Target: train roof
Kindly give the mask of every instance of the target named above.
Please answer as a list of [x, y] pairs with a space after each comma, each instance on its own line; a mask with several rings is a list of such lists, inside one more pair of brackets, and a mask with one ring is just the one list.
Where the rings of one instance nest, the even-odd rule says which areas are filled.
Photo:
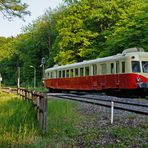
[[77, 63], [69, 64], [60, 66], [56, 65], [54, 67], [46, 69], [45, 72], [56, 70], [65, 69], [74, 67], [78, 67], [83, 65], [83, 66], [87, 65], [86, 66], [90, 64], [94, 64], [99, 62], [103, 63], [103, 62], [112, 60], [121, 59], [127, 57], [129, 57], [139, 55], [147, 55], [148, 57], [148, 52], [143, 52], [145, 51], [141, 48], [129, 48], [131, 49], [127, 49], [122, 52], [122, 54], [119, 54], [107, 57], [94, 59], [95, 60], [90, 60]]

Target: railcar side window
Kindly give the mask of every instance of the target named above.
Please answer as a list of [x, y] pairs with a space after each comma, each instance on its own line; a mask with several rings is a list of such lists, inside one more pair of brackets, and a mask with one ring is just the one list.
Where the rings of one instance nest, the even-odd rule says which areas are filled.
[[75, 71], [75, 77], [78, 77], [78, 68], [76, 68]]
[[66, 77], [69, 77], [69, 70], [66, 70]]
[[59, 78], [61, 78], [61, 71], [59, 71]]
[[62, 77], [65, 78], [65, 70], [63, 70], [62, 73]]
[[148, 73], [148, 61], [142, 61], [142, 68], [144, 73]]
[[53, 78], [53, 73], [51, 71], [51, 78]]
[[138, 61], [132, 61], [132, 72], [140, 72], [140, 62]]
[[101, 67], [101, 74], [106, 74], [106, 64], [102, 64], [100, 65]]
[[85, 76], [89, 76], [89, 67], [85, 67]]
[[97, 75], [97, 65], [95, 63], [93, 66], [93, 74], [94, 76]]
[[80, 76], [84, 76], [84, 72], [83, 69], [85, 68], [80, 68]]
[[70, 77], [73, 77], [73, 69], [71, 69], [70, 72]]
[[111, 63], [110, 67], [111, 69], [111, 74], [115, 73], [114, 72], [114, 63]]
[[55, 78], [57, 78], [57, 71], [55, 71]]
[[116, 64], [116, 73], [119, 73], [120, 71], [119, 61], [117, 61]]
[[125, 73], [125, 62], [123, 62], [121, 63], [122, 67], [121, 70], [122, 68], [122, 73]]

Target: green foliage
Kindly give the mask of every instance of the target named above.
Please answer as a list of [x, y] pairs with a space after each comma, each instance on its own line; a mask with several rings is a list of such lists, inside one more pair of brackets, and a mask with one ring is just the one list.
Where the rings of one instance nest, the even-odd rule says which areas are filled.
[[[147, 135], [147, 131], [145, 132], [144, 133], [143, 129], [134, 127], [116, 127], [118, 128], [113, 128], [111, 132], [111, 133], [114, 138], [116, 138], [116, 142], [117, 141], [119, 142], [115, 145], [118, 146], [122, 146], [126, 147], [132, 144], [132, 145], [136, 144], [135, 145], [139, 143], [139, 144], [143, 143], [141, 142], [142, 138], [144, 141], [147, 136], [146, 133]], [[137, 138], [140, 137], [141, 137], [141, 139]], [[136, 138], [136, 141], [133, 140]]]
[[4, 94], [0, 92], [0, 135], [0, 147], [22, 147], [22, 145], [28, 145], [34, 142], [36, 136], [39, 132], [37, 122], [35, 119], [35, 111], [33, 107], [32, 106], [31, 102], [23, 101], [17, 98], [17, 96], [12, 95]]
[[15, 95], [9, 94], [5, 94], [1, 92], [0, 93], [0, 143], [0, 147], [13, 147], [26, 148], [24, 147], [41, 148], [50, 147], [55, 147], [58, 143], [60, 147], [67, 142], [66, 138], [70, 144], [71, 146], [73, 142], [73, 138], [77, 136], [77, 131], [75, 126], [80, 120], [80, 116], [76, 111], [75, 105], [77, 104], [68, 101], [56, 100], [49, 100], [48, 103], [48, 124], [47, 133], [44, 135], [41, 133], [38, 122], [36, 119], [36, 114], [34, 108], [34, 107], [30, 101], [25, 101], [21, 100]]
[[148, 21], [147, 23], [148, 15], [147, 13], [148, 9], [148, 5], [146, 2], [146, 1], [141, 0], [139, 1], [131, 1], [130, 3], [130, 7], [123, 13], [121, 13], [120, 18], [121, 19], [117, 22], [115, 24], [111, 29], [113, 30], [111, 31], [106, 31], [105, 34], [107, 35], [107, 39], [106, 44], [108, 52], [110, 55], [115, 54], [122, 51], [124, 48], [137, 47], [143, 47], [147, 52], [148, 50], [147, 42], [148, 38], [148, 35], [147, 37], [148, 31]]
[[31, 102], [29, 101], [20, 100], [16, 95], [1, 93], [0, 91], [0, 147], [5, 148], [13, 147], [26, 148], [26, 147], [31, 148], [59, 147], [84, 147], [88, 148], [99, 147], [147, 147], [147, 139], [148, 133], [147, 116], [139, 116], [135, 114], [126, 114], [126, 116], [121, 116], [117, 114], [115, 117], [115, 122], [112, 126], [110, 123], [110, 118], [107, 112], [100, 112], [102, 108], [98, 109], [98, 107], [79, 104], [79, 105], [74, 102], [69, 101], [59, 100], [52, 99], [48, 100], [48, 108], [47, 117], [48, 121], [47, 132], [43, 135], [40, 131], [34, 108]]
[[[5, 85], [16, 85], [17, 81], [17, 66], [22, 67], [20, 68], [21, 76], [21, 85], [27, 87], [32, 85], [33, 81], [33, 71], [31, 67], [30, 69], [30, 65], [33, 65], [37, 70], [37, 80], [41, 83], [42, 72], [42, 68], [38, 66], [40, 66], [40, 62], [42, 57], [46, 57], [45, 58], [49, 57], [49, 39], [50, 25], [48, 21], [44, 18], [42, 18], [37, 20], [37, 21], [25, 28], [25, 33], [18, 36], [10, 42], [6, 43], [7, 44], [2, 44], [1, 50], [2, 52], [2, 56], [0, 53], [0, 59], [1, 64], [0, 64], [2, 76], [4, 77], [4, 81]], [[10, 82], [13, 81], [13, 83]]]
[[15, 50], [13, 46], [14, 44], [14, 38], [12, 37], [8, 38], [2, 37], [0, 37], [0, 60], [4, 59], [5, 58], [9, 58], [14, 54], [14, 50]]
[[[64, 64], [71, 63], [88, 59], [93, 59], [97, 57], [110, 55], [118, 53], [127, 48], [135, 46], [147, 48], [147, 43], [146, 45], [147, 37], [147, 10], [148, 6], [145, 0], [134, 0], [136, 1], [128, 0], [124, 1], [120, 0], [108, 0], [98, 1], [82, 0], [68, 5], [68, 7], [64, 8], [62, 12], [56, 21], [57, 21], [58, 34], [56, 39], [54, 45], [59, 50], [57, 55], [54, 59], [59, 65]], [[72, 1], [68, 1], [69, 3]]]
[[22, 3], [21, 0], [10, 0], [12, 1], [8, 0], [0, 0], [0, 11], [3, 15], [5, 17], [9, 19], [12, 19], [12, 17], [17, 17], [21, 18], [24, 16], [22, 15], [30, 14], [30, 12], [26, 10], [28, 6], [26, 3]]
[[75, 104], [70, 102], [66, 101], [50, 100], [48, 103], [48, 131], [51, 139], [56, 140], [56, 139], [61, 140], [62, 140], [66, 137], [73, 137], [77, 132], [75, 126], [78, 121], [78, 116], [75, 111]]
[[148, 37], [148, 26], [147, 22], [148, 18], [148, 5], [147, 0], [86, 0], [64, 0], [65, 4], [54, 10], [48, 9], [44, 15], [24, 28], [24, 33], [14, 38], [8, 38], [0, 37], [0, 72], [4, 78], [4, 85], [16, 85], [17, 70], [17, 66], [21, 66], [21, 86], [30, 86], [33, 82], [33, 70], [28, 66], [32, 65], [36, 67], [37, 71], [37, 81], [41, 84], [42, 70], [40, 67], [40, 62], [42, 57], [45, 57], [46, 61], [45, 68], [53, 66], [55, 63], [60, 65], [77, 62], [85, 60], [94, 59], [98, 57], [108, 56], [122, 52], [124, 49], [132, 47], [142, 47], [148, 52], [148, 47], [147, 43]]
[[15, 54], [15, 52], [16, 52], [14, 47], [15, 43], [15, 38], [11, 37], [12, 38], [8, 38], [0, 37], [0, 73], [1, 73], [3, 78], [3, 82], [6, 84], [12, 85], [16, 84], [16, 66], [17, 64], [16, 65], [17, 58]]
[[[91, 31], [87, 26], [87, 22], [86, 24], [88, 14], [90, 14], [91, 9], [89, 8], [91, 7], [84, 3], [81, 4], [77, 3], [73, 5], [72, 5], [67, 8], [65, 8], [61, 14], [60, 13], [61, 17], [57, 18], [57, 21], [58, 35], [55, 42], [54, 47], [56, 43], [57, 44], [56, 46], [59, 50], [58, 54], [55, 58], [55, 61], [59, 63], [58, 64], [62, 65], [60, 64], [72, 63], [77, 61], [81, 61], [85, 59], [90, 59], [93, 54], [92, 55], [94, 49], [95, 52], [95, 50], [94, 46], [91, 46], [94, 44], [95, 40], [98, 36], [98, 33], [96, 32]], [[58, 43], [57, 41], [58, 39]]]

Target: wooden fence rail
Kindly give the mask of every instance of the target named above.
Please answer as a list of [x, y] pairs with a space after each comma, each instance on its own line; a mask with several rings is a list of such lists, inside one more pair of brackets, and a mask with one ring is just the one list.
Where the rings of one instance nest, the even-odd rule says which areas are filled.
[[17, 93], [17, 88], [5, 87], [1, 87], [0, 89], [1, 91], [9, 94], [10, 93]]
[[40, 123], [41, 126], [43, 131], [46, 132], [47, 126], [47, 98], [46, 93], [41, 93], [33, 91], [28, 90], [26, 89], [18, 88], [18, 95], [20, 95], [22, 99], [27, 100], [33, 101], [32, 102], [36, 110], [37, 114], [37, 118]]

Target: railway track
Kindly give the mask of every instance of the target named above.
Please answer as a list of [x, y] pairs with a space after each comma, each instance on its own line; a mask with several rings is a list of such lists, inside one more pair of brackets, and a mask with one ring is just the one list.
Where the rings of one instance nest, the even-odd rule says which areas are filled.
[[114, 109], [122, 110], [127, 111], [133, 112], [139, 114], [148, 115], [148, 101], [142, 101], [124, 98], [125, 99], [111, 96], [97, 95], [79, 95], [75, 94], [61, 93], [49, 93], [47, 94], [48, 98], [52, 97], [59, 98], [67, 99], [81, 102], [93, 104], [111, 108], [111, 102], [114, 102]]

